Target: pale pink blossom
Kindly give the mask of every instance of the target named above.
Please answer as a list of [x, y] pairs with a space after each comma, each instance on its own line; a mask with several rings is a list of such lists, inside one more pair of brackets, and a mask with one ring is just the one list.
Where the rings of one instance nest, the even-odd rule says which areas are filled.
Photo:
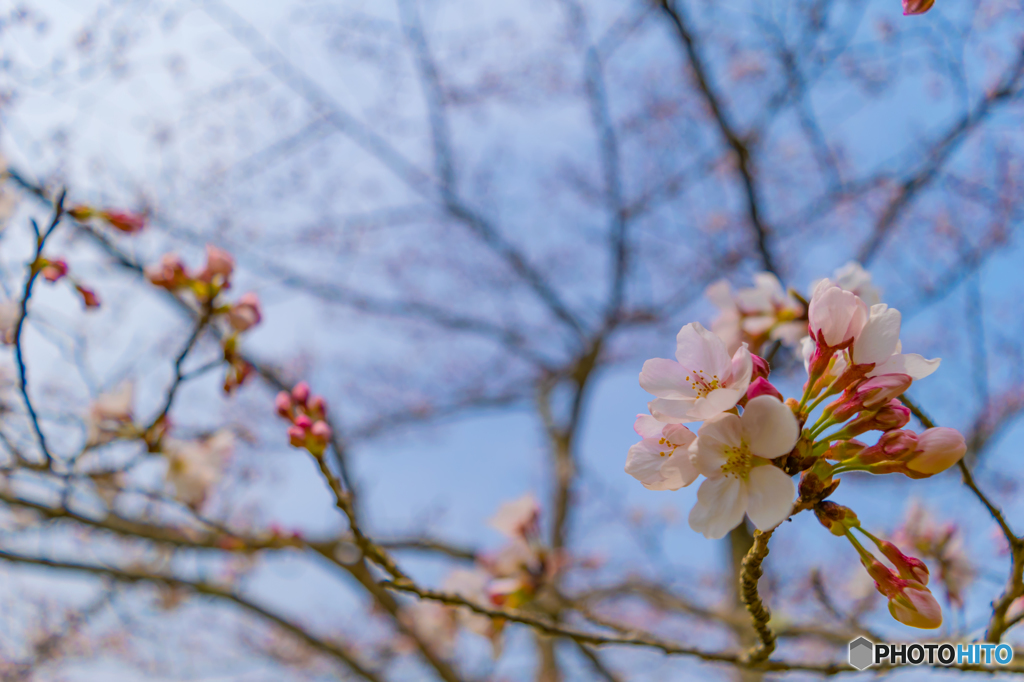
[[871, 274], [855, 261], [850, 261], [834, 271], [832, 280], [834, 284], [856, 295], [868, 305], [872, 306], [881, 302], [880, 290], [873, 284]]
[[723, 339], [730, 353], [735, 352], [744, 341], [757, 344], [770, 340], [779, 340], [794, 347], [807, 332], [806, 321], [801, 320], [804, 314], [803, 305], [783, 288], [776, 276], [767, 272], [754, 274], [754, 287], [741, 289], [733, 292], [727, 280], [716, 281], [706, 289], [705, 294], [711, 302], [719, 308], [719, 315], [712, 325], [712, 330]]
[[645, 361], [640, 377], [640, 386], [657, 397], [648, 404], [651, 414], [660, 421], [673, 423], [704, 420], [730, 409], [743, 397], [751, 379], [752, 369], [751, 355], [744, 344], [730, 357], [723, 340], [695, 322], [683, 327], [677, 336], [676, 361], [658, 358]]
[[230, 431], [221, 430], [206, 438], [197, 440], [182, 440], [167, 438], [163, 440], [162, 451], [168, 461], [167, 480], [172, 486], [176, 499], [194, 509], [199, 509], [221, 477], [234, 449], [234, 436]]
[[633, 429], [643, 439], [631, 447], [628, 452], [625, 471], [651, 490], [677, 490], [690, 484], [697, 478], [698, 473], [692, 462], [688, 448], [697, 437], [688, 428], [679, 424], [667, 424], [659, 421], [649, 415], [638, 415]]
[[849, 351], [853, 365], [873, 364], [874, 368], [866, 374], [870, 377], [885, 374], [907, 374], [914, 380], [920, 380], [932, 374], [939, 367], [940, 359], [928, 360], [918, 354], [902, 354], [900, 341], [901, 315], [899, 311], [884, 304], [878, 304], [871, 307], [868, 318]]
[[261, 305], [257, 294], [250, 292], [240, 297], [239, 301], [231, 307], [227, 314], [228, 321], [233, 329], [239, 332], [244, 332], [256, 325], [261, 321], [262, 317]]
[[107, 443], [125, 434], [127, 429], [131, 426], [133, 419], [134, 385], [130, 382], [124, 382], [111, 391], [100, 394], [92, 403], [86, 422], [86, 445], [95, 446]]
[[536, 534], [540, 515], [540, 506], [537, 500], [532, 494], [528, 493], [515, 500], [503, 503], [489, 521], [490, 526], [513, 540]]
[[700, 429], [694, 447], [694, 463], [699, 472], [707, 477], [698, 490], [698, 501], [689, 516], [690, 527], [709, 538], [718, 539], [740, 524], [746, 514], [758, 529], [769, 530], [785, 520], [791, 512], [795, 495], [795, 486], [790, 476], [772, 464], [771, 460], [790, 453], [799, 438], [799, 426], [791, 410], [776, 398], [769, 396], [760, 396], [749, 401], [741, 416], [725, 413], [705, 422]]

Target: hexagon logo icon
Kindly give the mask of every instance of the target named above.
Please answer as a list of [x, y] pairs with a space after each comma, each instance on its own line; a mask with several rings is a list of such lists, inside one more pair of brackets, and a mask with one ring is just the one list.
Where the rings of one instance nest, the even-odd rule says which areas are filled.
[[873, 664], [873, 643], [862, 636], [849, 643], [849, 664], [858, 670], [863, 670]]

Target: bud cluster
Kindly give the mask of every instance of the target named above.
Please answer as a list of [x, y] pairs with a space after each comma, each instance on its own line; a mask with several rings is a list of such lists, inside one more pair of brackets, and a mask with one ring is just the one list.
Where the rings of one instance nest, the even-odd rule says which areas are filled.
[[311, 395], [309, 384], [304, 381], [295, 385], [291, 391], [282, 391], [276, 396], [275, 405], [278, 414], [292, 423], [288, 430], [289, 441], [294, 447], [303, 448], [318, 457], [324, 453], [332, 434], [330, 427], [326, 422], [326, 404], [323, 396]]

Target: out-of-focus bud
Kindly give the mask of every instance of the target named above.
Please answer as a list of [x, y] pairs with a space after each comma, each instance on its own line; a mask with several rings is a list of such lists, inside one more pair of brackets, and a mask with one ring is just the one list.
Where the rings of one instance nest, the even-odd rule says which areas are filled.
[[304, 430], [307, 430], [311, 428], [313, 424], [313, 422], [310, 417], [304, 414], [300, 414], [294, 421], [294, 425]]
[[899, 548], [889, 541], [882, 540], [875, 543], [885, 557], [895, 566], [901, 578], [915, 581], [923, 585], [927, 585], [929, 580], [929, 569], [921, 560], [903, 554]]
[[190, 279], [180, 258], [175, 254], [170, 253], [163, 255], [159, 263], [145, 267], [144, 273], [147, 279], [154, 285], [171, 291], [188, 285]]
[[69, 215], [76, 220], [81, 221], [87, 220], [97, 213], [94, 208], [84, 205], [78, 205], [67, 210], [68, 215]]
[[66, 275], [68, 271], [67, 263], [62, 259], [57, 259], [51, 260], [45, 259], [41, 259], [40, 263], [39, 272], [43, 278], [52, 283], [58, 281]]
[[767, 379], [770, 373], [770, 367], [767, 361], [763, 358], [755, 354], [751, 354], [751, 358], [753, 367], [751, 377], [753, 382], [760, 378]]
[[237, 332], [244, 332], [251, 328], [260, 322], [262, 318], [260, 302], [258, 296], [254, 293], [250, 292], [243, 295], [235, 305], [228, 311], [227, 317], [230, 324]]
[[934, 3], [934, 0], [903, 0], [902, 4], [903, 8], [903, 13], [905, 16], [922, 14], [931, 9]]
[[87, 309], [95, 309], [100, 307], [100, 300], [94, 291], [81, 285], [76, 284], [75, 287], [82, 299], [84, 304]]
[[141, 231], [145, 226], [145, 215], [137, 213], [113, 210], [115, 211], [102, 211], [98, 215], [110, 225], [120, 231], [129, 234], [133, 234]]
[[945, 427], [936, 427], [925, 431], [917, 437], [917, 447], [912, 457], [906, 461], [906, 466], [911, 470], [918, 473], [929, 475], [933, 475], [946, 470], [958, 462], [966, 452], [966, 444], [963, 436], [956, 429]]
[[323, 419], [326, 415], [326, 404], [325, 400], [322, 396], [316, 395], [309, 399], [307, 409], [308, 413], [316, 418]]
[[307, 446], [309, 450], [315, 454], [321, 454], [325, 448], [331, 437], [332, 431], [325, 421], [316, 421], [309, 429], [310, 438], [311, 442]]
[[198, 279], [208, 283], [213, 282], [214, 279], [219, 279], [218, 284], [227, 289], [234, 267], [234, 259], [228, 252], [213, 245], [207, 245], [206, 249], [207, 253], [207, 262], [205, 267]]
[[301, 405], [306, 405], [310, 397], [310, 388], [307, 382], [303, 381], [298, 383], [293, 387], [291, 395], [295, 402]]
[[306, 430], [296, 425], [294, 425], [288, 428], [287, 432], [290, 444], [295, 447], [305, 447]]
[[290, 419], [292, 418], [292, 402], [291, 395], [285, 391], [280, 391], [275, 398], [275, 409], [280, 416]]
[[905, 374], [886, 374], [870, 378], [855, 386], [848, 387], [842, 396], [826, 408], [826, 414], [831, 414], [834, 419], [840, 422], [847, 420], [855, 414], [862, 411], [873, 411], [877, 410], [906, 391], [912, 383], [912, 378]]
[[852, 528], [860, 526], [859, 520], [856, 514], [849, 508], [826, 500], [814, 506], [814, 513], [819, 522], [828, 529], [833, 535], [842, 536]]
[[775, 387], [764, 377], [760, 377], [750, 383], [746, 395], [747, 400], [764, 395], [769, 395], [774, 397], [781, 401], [785, 400], [779, 390]]

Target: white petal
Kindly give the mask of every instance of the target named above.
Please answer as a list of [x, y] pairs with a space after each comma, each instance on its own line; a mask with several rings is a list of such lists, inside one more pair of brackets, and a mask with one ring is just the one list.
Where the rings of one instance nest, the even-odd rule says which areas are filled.
[[742, 435], [740, 418], [735, 415], [726, 413], [706, 422], [702, 425], [692, 449], [694, 453], [694, 463], [698, 471], [704, 475], [711, 477], [720, 475], [722, 466], [727, 462], [726, 449], [739, 447], [742, 443]]
[[689, 485], [695, 481], [699, 474], [691, 460], [690, 454], [686, 447], [678, 447], [665, 461], [660, 471], [663, 477], [663, 483], [656, 485], [645, 486], [652, 490], [676, 490]]
[[688, 411], [686, 421], [700, 421], [709, 419], [731, 409], [743, 396], [743, 392], [730, 388], [720, 388], [712, 391], [704, 398], [699, 398], [693, 403], [693, 407]]
[[672, 399], [692, 398], [697, 395], [688, 379], [690, 372], [678, 363], [667, 359], [656, 358], [645, 361], [639, 377], [640, 387], [659, 398]]
[[920, 380], [930, 375], [938, 369], [941, 359], [928, 360], [918, 354], [894, 354], [881, 364], [876, 366], [867, 376], [871, 377], [893, 373], [906, 374], [915, 380]]
[[662, 436], [663, 430], [666, 425], [652, 416], [647, 414], [638, 414], [634, 426], [634, 430], [640, 437], [645, 439], [652, 438], [656, 440]]
[[692, 444], [697, 436], [688, 428], [679, 424], [663, 425], [662, 434], [673, 445], [685, 448]]
[[749, 475], [747, 513], [753, 523], [759, 530], [766, 531], [776, 526], [788, 517], [792, 510], [796, 491], [795, 485], [792, 479], [775, 466], [754, 466]]
[[871, 308], [869, 318], [853, 345], [853, 364], [881, 363], [891, 356], [896, 350], [896, 346], [899, 340], [901, 321], [901, 315], [899, 311], [884, 304], [877, 304]]
[[723, 382], [724, 386], [738, 391], [744, 394], [749, 384], [753, 369], [753, 364], [751, 354], [745, 342], [733, 355], [731, 361], [731, 366], [727, 382]]
[[742, 327], [745, 332], [755, 337], [767, 332], [776, 322], [776, 318], [774, 314], [768, 315], [759, 315], [748, 317], [743, 320]]
[[783, 344], [792, 347], [800, 347], [803, 338], [808, 338], [808, 326], [806, 322], [789, 322], [778, 325], [772, 332], [770, 336], [771, 340], [781, 340]]
[[698, 491], [698, 502], [690, 512], [689, 523], [692, 529], [703, 534], [708, 539], [720, 539], [742, 522], [746, 507], [747, 499], [746, 484], [731, 476], [704, 480]]
[[684, 421], [694, 421], [689, 416], [689, 412], [692, 410], [694, 403], [693, 399], [687, 400], [671, 400], [658, 398], [647, 403], [649, 410], [653, 417], [659, 421], [667, 423], [678, 423]]
[[796, 419], [791, 410], [783, 403], [773, 396], [764, 395], [751, 399], [748, 403], [740, 419], [743, 438], [753, 454], [770, 459], [787, 454], [794, 448], [799, 436], [799, 427]]
[[724, 342], [712, 332], [706, 329], [699, 322], [694, 322], [683, 327], [677, 335], [677, 343], [676, 358], [683, 367], [693, 371], [702, 370], [706, 380], [710, 382], [715, 375], [721, 378], [726, 376], [731, 367], [731, 361]]
[[662, 482], [664, 478], [661, 473], [661, 468], [667, 456], [663, 457], [659, 454], [666, 451], [665, 447], [660, 447], [656, 440], [646, 439], [631, 446], [628, 452], [625, 468], [625, 472], [632, 476], [646, 486]]
[[723, 311], [728, 311], [735, 310], [735, 305], [730, 284], [726, 279], [720, 279], [708, 286], [705, 290], [705, 295], [711, 303]]

